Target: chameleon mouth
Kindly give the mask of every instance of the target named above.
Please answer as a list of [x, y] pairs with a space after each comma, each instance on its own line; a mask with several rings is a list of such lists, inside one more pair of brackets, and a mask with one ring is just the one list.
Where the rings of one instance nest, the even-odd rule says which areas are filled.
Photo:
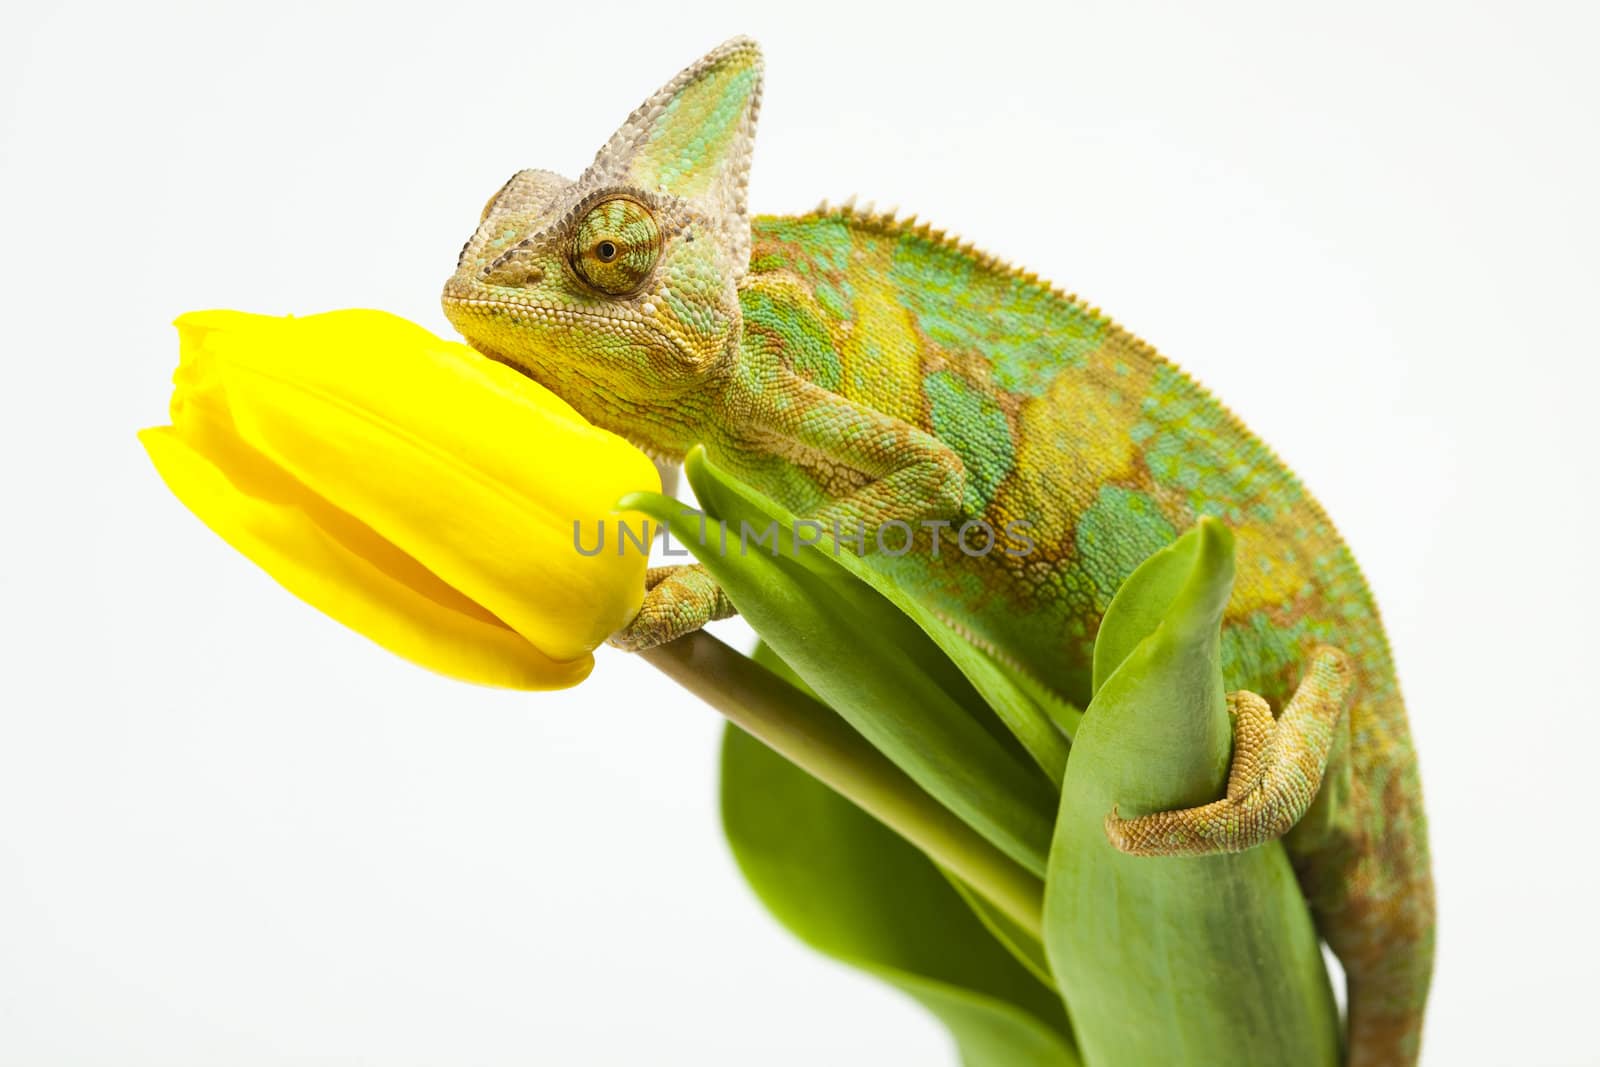
[[483, 309], [499, 312], [524, 311], [559, 320], [568, 318], [590, 321], [598, 321], [635, 326], [640, 325], [634, 317], [618, 314], [608, 314], [597, 311], [581, 311], [556, 305], [496, 296], [492, 297], [458, 295], [446, 291], [441, 300], [447, 306]]
[[468, 336], [460, 320], [451, 311], [458, 310], [469, 316], [474, 312], [496, 318], [514, 317], [519, 314], [532, 318], [538, 325], [549, 328], [570, 327], [587, 323], [602, 324], [608, 329], [626, 331], [649, 342], [670, 347], [675, 355], [687, 365], [696, 363], [695, 354], [686, 350], [679, 340], [666, 331], [651, 325], [640, 316], [593, 310], [577, 310], [573, 308], [496, 296], [490, 297], [461, 294], [448, 284], [441, 300], [447, 317], [461, 334]]

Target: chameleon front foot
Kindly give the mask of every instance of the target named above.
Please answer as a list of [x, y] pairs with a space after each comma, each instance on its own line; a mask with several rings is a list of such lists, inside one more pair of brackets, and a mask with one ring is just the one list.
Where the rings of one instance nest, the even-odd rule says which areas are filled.
[[699, 564], [650, 568], [645, 575], [646, 592], [639, 611], [630, 623], [607, 640], [610, 645], [628, 651], [640, 651], [671, 641], [700, 629], [708, 622], [733, 616], [737, 611], [710, 574]]
[[1225, 798], [1203, 806], [1122, 819], [1115, 808], [1105, 819], [1105, 833], [1114, 847], [1132, 855], [1194, 855], [1242, 851], [1282, 836], [1306, 813], [1317, 793], [1354, 680], [1350, 662], [1342, 651], [1324, 646], [1314, 650], [1306, 676], [1276, 722], [1265, 699], [1246, 690], [1228, 695], [1228, 709], [1234, 732], [1234, 750]]

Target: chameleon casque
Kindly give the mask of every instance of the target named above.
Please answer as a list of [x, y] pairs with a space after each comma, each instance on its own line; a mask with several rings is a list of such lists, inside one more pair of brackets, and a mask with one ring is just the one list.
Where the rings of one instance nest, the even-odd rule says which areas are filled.
[[[1260, 768], [1214, 806], [1106, 822], [1108, 835], [1124, 851], [1153, 854], [1237, 850], [1283, 835], [1321, 934], [1343, 963], [1348, 979], [1348, 1060], [1358, 1067], [1415, 1062], [1433, 955], [1434, 905], [1418, 768], [1385, 634], [1364, 576], [1323, 510], [1275, 455], [1197, 383], [1092, 306], [925, 226], [844, 206], [797, 216], [749, 216], [745, 194], [763, 78], [756, 44], [736, 38], [689, 67], [632, 114], [577, 182], [540, 169], [517, 172], [489, 202], [442, 295], [446, 315], [475, 348], [548, 386], [590, 419], [670, 462], [702, 442], [716, 462], [803, 516], [872, 530], [886, 522], [985, 521], [996, 531], [1025, 520], [1034, 549], [1026, 554], [915, 551], [878, 561], [897, 581], [991, 649], [1084, 706], [1096, 630], [1114, 591], [1135, 566], [1207, 514], [1225, 521], [1237, 536], [1237, 578], [1224, 623], [1224, 672], [1235, 720], [1235, 762]], [[675, 638], [733, 610], [704, 571], [692, 566], [651, 570], [643, 609], [613, 643], [638, 649]]]

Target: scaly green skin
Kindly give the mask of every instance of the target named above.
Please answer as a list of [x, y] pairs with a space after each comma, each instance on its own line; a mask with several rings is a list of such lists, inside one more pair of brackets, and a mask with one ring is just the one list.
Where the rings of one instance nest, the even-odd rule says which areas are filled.
[[[1226, 520], [1238, 539], [1238, 576], [1224, 625], [1224, 672], [1230, 688], [1257, 693], [1284, 713], [1268, 728], [1244, 692], [1229, 797], [1205, 808], [1108, 822], [1107, 835], [1124, 850], [1155, 854], [1248, 848], [1283, 832], [1321, 931], [1344, 965], [1350, 981], [1349, 1062], [1362, 1067], [1415, 1061], [1431, 965], [1434, 907], [1418, 771], [1387, 642], [1365, 579], [1322, 509], [1272, 453], [1194, 381], [1093, 308], [925, 226], [843, 207], [800, 216], [748, 218], [744, 192], [760, 90], [759, 50], [738, 39], [688, 69], [634, 113], [576, 183], [539, 170], [519, 172], [491, 202], [444, 293], [446, 313], [474, 346], [545, 383], [592, 420], [671, 460], [703, 442], [717, 461], [796, 512], [845, 531], [906, 522], [916, 539], [903, 554], [897, 528], [869, 558], [972, 638], [1081, 706], [1088, 698], [1095, 631], [1115, 591], [1136, 565], [1206, 514]], [[702, 570], [654, 573], [643, 610], [617, 643], [640, 648], [671, 639], [731, 610]], [[979, 519], [995, 532], [995, 548], [977, 557], [956, 546], [958, 529]], [[969, 527], [969, 547], [984, 544], [982, 527]]]

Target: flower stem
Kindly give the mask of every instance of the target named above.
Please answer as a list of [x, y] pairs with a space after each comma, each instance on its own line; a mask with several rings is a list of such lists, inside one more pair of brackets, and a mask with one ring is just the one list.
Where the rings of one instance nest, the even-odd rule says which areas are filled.
[[1006, 856], [924, 791], [829, 708], [786, 683], [760, 665], [709, 634], [699, 632], [639, 653], [652, 665], [718, 710], [724, 717], [891, 828], [1037, 938], [1042, 938], [1043, 881]]

